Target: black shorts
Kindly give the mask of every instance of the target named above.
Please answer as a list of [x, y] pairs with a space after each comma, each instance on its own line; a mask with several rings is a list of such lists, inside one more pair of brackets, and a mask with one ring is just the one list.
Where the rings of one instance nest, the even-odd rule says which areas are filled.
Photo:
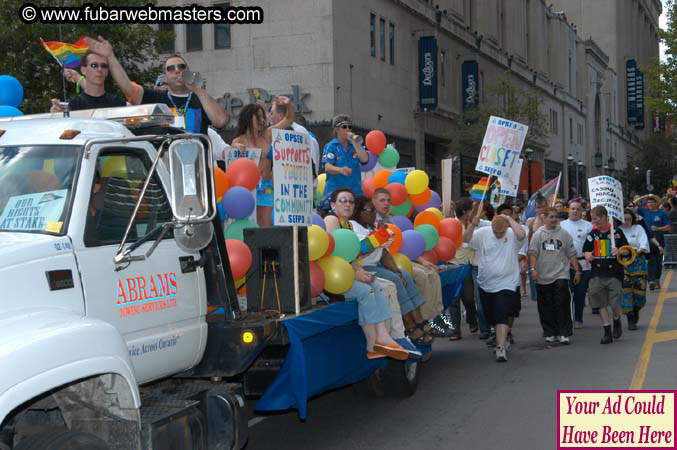
[[515, 291], [509, 290], [503, 290], [493, 293], [486, 292], [481, 288], [479, 288], [480, 298], [486, 321], [493, 326], [500, 324], [508, 325], [508, 317], [514, 317], [515, 303]]
[[509, 317], [511, 317], [515, 318], [519, 317], [521, 309], [521, 291], [519, 286], [518, 285], [514, 294], [514, 299], [512, 309], [510, 312]]

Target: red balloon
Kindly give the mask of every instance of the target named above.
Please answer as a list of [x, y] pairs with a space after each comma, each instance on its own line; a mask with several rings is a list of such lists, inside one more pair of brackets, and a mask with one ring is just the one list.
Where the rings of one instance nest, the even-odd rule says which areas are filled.
[[456, 246], [453, 240], [449, 238], [444, 236], [440, 236], [437, 246], [434, 249], [438, 256], [439, 260], [446, 262], [454, 258], [456, 251]]
[[327, 233], [327, 234], [329, 238], [329, 244], [327, 252], [323, 255], [323, 258], [331, 255], [335, 248], [335, 241], [331, 233]]
[[388, 179], [393, 172], [390, 170], [382, 169], [375, 174], [373, 178], [374, 182], [373, 183], [374, 189], [381, 188], [385, 188], [388, 184]]
[[367, 134], [365, 139], [365, 143], [368, 149], [377, 156], [382, 153], [386, 145], [386, 138], [383, 132], [376, 130], [372, 130]]
[[428, 261], [432, 263], [433, 264], [437, 264], [438, 260], [438, 256], [434, 249], [433, 250], [429, 250], [424, 252], [422, 256], [423, 259]]
[[316, 262], [312, 261], [310, 263], [310, 275], [311, 293], [311, 297], [317, 297], [324, 289], [325, 280], [324, 273]]
[[441, 219], [438, 230], [441, 237], [443, 236], [449, 238], [453, 242], [457, 242], [460, 235], [462, 240], [463, 231], [462, 230], [462, 225], [458, 219], [454, 218], [446, 218], [442, 220]]
[[431, 200], [432, 194], [430, 189], [426, 188], [422, 193], [410, 196], [411, 203], [415, 206], [421, 206], [425, 205]]
[[398, 206], [402, 204], [406, 201], [408, 197], [408, 193], [405, 186], [399, 183], [389, 183], [386, 187], [390, 194], [391, 198], [391, 202], [393, 206]]
[[250, 250], [244, 242], [236, 239], [227, 239], [226, 242], [227, 251], [233, 277], [236, 280], [246, 275], [247, 272], [251, 266], [252, 262], [252, 255]]
[[226, 175], [232, 186], [242, 186], [249, 190], [255, 189], [260, 179], [260, 175], [258, 167], [254, 162], [246, 158], [237, 158], [231, 162], [226, 171]]
[[374, 179], [375, 178], [371, 177], [369, 178], [365, 178], [362, 182], [362, 188], [364, 195], [368, 198], [372, 198], [375, 189], [374, 186]]

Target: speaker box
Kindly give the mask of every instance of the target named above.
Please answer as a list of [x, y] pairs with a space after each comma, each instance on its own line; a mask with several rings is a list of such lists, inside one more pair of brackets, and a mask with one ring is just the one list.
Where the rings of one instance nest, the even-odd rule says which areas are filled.
[[[294, 233], [297, 233], [298, 287], [300, 299], [300, 309], [305, 310], [311, 306], [311, 297], [307, 231], [307, 227], [279, 226], [273, 227], [251, 228], [244, 229], [244, 241], [252, 252], [252, 273], [247, 282], [247, 310], [253, 312], [264, 310], [278, 310], [278, 303], [275, 282], [276, 275], [280, 306], [282, 313], [295, 313], [294, 248]], [[263, 307], [261, 307], [262, 301], [263, 292]]]

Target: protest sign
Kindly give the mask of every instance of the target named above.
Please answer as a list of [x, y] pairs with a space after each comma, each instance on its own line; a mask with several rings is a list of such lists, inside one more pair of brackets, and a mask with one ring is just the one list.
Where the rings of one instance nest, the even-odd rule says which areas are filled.
[[223, 155], [226, 167], [228, 167], [233, 160], [244, 157], [251, 160], [258, 165], [261, 155], [261, 149], [257, 148], [248, 148], [241, 151], [237, 148], [232, 147], [228, 147], [223, 150]]
[[588, 179], [588, 184], [590, 195], [590, 201], [592, 209], [598, 205], [602, 205], [607, 209], [609, 217], [617, 219], [622, 223], [624, 222], [623, 201], [623, 197], [622, 184], [617, 180], [608, 176], [598, 176]]
[[524, 160], [521, 158], [519, 158], [514, 173], [517, 176], [513, 175], [507, 178], [499, 177], [500, 186], [499, 191], [501, 195], [515, 198], [518, 194], [519, 183], [521, 171]]
[[476, 170], [486, 174], [504, 178], [519, 179], [519, 172], [517, 168], [520, 153], [525, 140], [528, 129], [526, 125], [504, 119], [499, 117], [491, 116], [489, 120], [476, 166]]
[[68, 189], [62, 189], [53, 191], [14, 196], [9, 199], [5, 208], [0, 216], [0, 229], [15, 231], [61, 231], [53, 229], [54, 223], [60, 220], [68, 193]]
[[274, 225], [312, 225], [311, 217], [313, 197], [312, 163], [310, 141], [307, 134], [284, 130], [273, 129], [273, 169], [274, 191]]

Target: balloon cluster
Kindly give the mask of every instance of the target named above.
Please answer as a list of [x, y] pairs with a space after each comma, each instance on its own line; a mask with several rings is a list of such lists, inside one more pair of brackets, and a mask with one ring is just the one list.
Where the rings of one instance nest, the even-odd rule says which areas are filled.
[[221, 220], [234, 219], [225, 230], [224, 234], [230, 264], [235, 284], [238, 289], [245, 284], [245, 276], [252, 263], [252, 252], [244, 242], [243, 230], [247, 228], [255, 228], [259, 226], [247, 218], [253, 213], [255, 206], [255, 198], [251, 191], [255, 189], [260, 179], [259, 169], [254, 162], [246, 158], [239, 158], [232, 161], [225, 172], [218, 167], [214, 167], [214, 181], [218, 212]]
[[21, 83], [15, 78], [9, 75], [0, 75], [0, 117], [7, 117], [20, 116], [24, 114], [17, 108], [23, 99], [24, 92]]

